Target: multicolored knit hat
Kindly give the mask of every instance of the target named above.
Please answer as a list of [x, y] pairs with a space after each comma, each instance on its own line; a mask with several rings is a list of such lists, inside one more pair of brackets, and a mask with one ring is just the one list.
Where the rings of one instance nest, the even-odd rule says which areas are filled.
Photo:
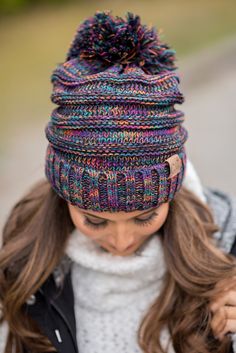
[[140, 17], [128, 12], [126, 20], [119, 17], [113, 17], [110, 12], [97, 12], [94, 16], [85, 20], [78, 28], [68, 51], [65, 62], [59, 64], [52, 74], [53, 92], [50, 99], [58, 105], [53, 111], [50, 120], [45, 129], [46, 136], [49, 142], [46, 154], [45, 174], [55, 191], [64, 199], [80, 208], [98, 211], [132, 211], [149, 209], [171, 200], [182, 185], [186, 163], [186, 156], [184, 144], [188, 137], [188, 133], [182, 125], [184, 113], [174, 108], [174, 104], [182, 104], [184, 98], [178, 87], [179, 79], [175, 72], [175, 51], [161, 41], [155, 28], [150, 28], [140, 23]]

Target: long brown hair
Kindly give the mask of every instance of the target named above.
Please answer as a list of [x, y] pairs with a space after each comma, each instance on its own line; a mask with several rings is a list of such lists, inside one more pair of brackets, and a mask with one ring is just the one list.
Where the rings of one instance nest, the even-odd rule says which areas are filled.
[[[166, 326], [169, 330], [176, 353], [228, 353], [230, 341], [227, 336], [221, 343], [213, 337], [210, 326], [211, 314], [208, 308], [208, 302], [220, 290], [214, 287], [217, 282], [224, 278], [229, 278], [236, 274], [233, 256], [219, 251], [212, 241], [212, 234], [220, 228], [214, 222], [212, 213], [208, 206], [201, 202], [199, 198], [183, 186], [171, 201], [167, 218], [162, 228], [162, 238], [163, 248], [167, 269], [163, 282], [162, 291], [150, 308], [140, 324], [137, 338], [140, 346], [145, 353], [164, 353], [160, 341], [161, 330]], [[50, 341], [40, 331], [35, 322], [27, 316], [22, 309], [24, 304], [31, 294], [35, 293], [48, 277], [59, 263], [63, 255], [67, 240], [74, 227], [69, 212], [66, 201], [57, 195], [47, 180], [41, 180], [12, 208], [3, 229], [3, 244], [0, 253], [0, 301], [2, 308], [2, 319], [7, 321], [9, 328], [9, 333], [5, 353], [11, 353], [16, 349], [17, 353], [23, 353], [24, 346], [33, 353], [50, 352], [56, 351]]]

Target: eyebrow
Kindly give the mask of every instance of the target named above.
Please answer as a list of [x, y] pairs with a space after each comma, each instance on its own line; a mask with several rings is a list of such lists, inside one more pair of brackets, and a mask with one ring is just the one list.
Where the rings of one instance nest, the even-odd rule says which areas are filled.
[[[90, 216], [101, 219], [113, 222], [112, 220], [98, 216], [96, 216], [87, 212], [86, 212], [82, 210], [83, 213]], [[148, 210], [134, 217], [133, 217], [129, 219], [136, 218], [145, 214], [152, 212], [158, 208], [159, 207], [156, 207], [150, 210]]]

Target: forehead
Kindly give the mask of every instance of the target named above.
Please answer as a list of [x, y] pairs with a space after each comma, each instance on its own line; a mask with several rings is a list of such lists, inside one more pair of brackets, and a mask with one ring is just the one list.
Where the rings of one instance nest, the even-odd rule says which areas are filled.
[[152, 208], [150, 208], [146, 210], [141, 210], [143, 211], [138, 210], [130, 212], [121, 211], [117, 212], [109, 212], [107, 211], [101, 212], [90, 210], [85, 210], [75, 206], [77, 210], [83, 214], [105, 219], [113, 221], [124, 220], [126, 220], [153, 212], [154, 211], [161, 208], [162, 205], [158, 206], [156, 206]]

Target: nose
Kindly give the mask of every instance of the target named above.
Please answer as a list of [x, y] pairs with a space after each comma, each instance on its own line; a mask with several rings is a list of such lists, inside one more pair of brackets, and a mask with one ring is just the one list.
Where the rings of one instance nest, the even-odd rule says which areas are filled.
[[110, 241], [110, 245], [116, 250], [120, 252], [122, 252], [124, 251], [133, 244], [135, 243], [134, 235], [129, 231], [128, 230], [126, 225], [122, 223], [118, 225], [117, 226], [114, 232], [111, 237]]

